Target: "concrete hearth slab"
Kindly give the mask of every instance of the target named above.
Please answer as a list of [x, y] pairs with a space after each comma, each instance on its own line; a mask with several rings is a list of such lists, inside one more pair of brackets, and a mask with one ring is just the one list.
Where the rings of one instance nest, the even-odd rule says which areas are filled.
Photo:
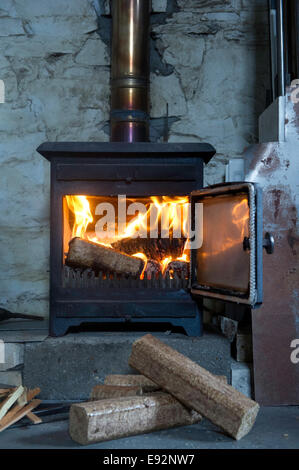
[[[25, 345], [24, 376], [24, 385], [31, 388], [37, 387], [41, 388], [40, 398], [50, 400], [73, 400], [88, 399], [93, 385], [103, 383], [106, 375], [110, 374], [135, 373], [128, 365], [128, 361], [133, 341], [147, 333], [104, 333], [84, 333], [72, 334], [59, 338], [47, 338], [43, 343], [29, 343]], [[201, 337], [188, 337], [182, 334], [176, 334], [152, 333], [170, 346], [176, 349], [215, 374], [230, 376], [230, 344], [227, 339], [219, 335], [211, 333], [206, 333]]]

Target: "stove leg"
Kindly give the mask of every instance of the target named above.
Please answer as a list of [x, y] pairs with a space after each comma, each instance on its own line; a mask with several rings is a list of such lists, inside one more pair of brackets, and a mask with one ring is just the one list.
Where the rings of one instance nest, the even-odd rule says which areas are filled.
[[196, 336], [198, 337], [203, 335], [203, 325], [202, 312], [197, 308], [196, 318], [183, 318], [181, 321], [182, 326], [185, 330], [185, 331], [188, 336]]
[[50, 321], [50, 328], [49, 335], [52, 337], [60, 337], [65, 335], [70, 325], [69, 325], [67, 321], [59, 320], [55, 319], [54, 321]]

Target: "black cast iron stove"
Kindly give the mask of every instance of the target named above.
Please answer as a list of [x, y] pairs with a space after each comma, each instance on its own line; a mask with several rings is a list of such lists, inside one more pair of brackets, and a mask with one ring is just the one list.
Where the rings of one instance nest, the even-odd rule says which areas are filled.
[[68, 268], [65, 263], [68, 239], [64, 241], [65, 233], [64, 199], [66, 195], [83, 195], [111, 199], [123, 195], [130, 199], [142, 198], [150, 196], [189, 196], [192, 191], [202, 188], [203, 180], [203, 164], [208, 162], [215, 153], [214, 148], [208, 144], [95, 143], [76, 143], [43, 143], [37, 151], [51, 162], [51, 235], [50, 268], [50, 334], [55, 336], [64, 334], [70, 326], [79, 325], [84, 322], [162, 322], [184, 327], [188, 335], [201, 335], [201, 319], [199, 304], [191, 298], [188, 279], [181, 277], [171, 279], [161, 275], [146, 279], [111, 276]]

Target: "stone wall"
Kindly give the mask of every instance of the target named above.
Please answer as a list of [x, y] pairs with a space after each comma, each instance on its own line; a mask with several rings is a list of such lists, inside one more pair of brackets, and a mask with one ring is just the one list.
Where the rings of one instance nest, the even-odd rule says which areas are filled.
[[[36, 153], [35, 148], [44, 141], [85, 140], [109, 140], [109, 32], [111, 24], [107, 0], [0, 0], [0, 79], [4, 80], [6, 102], [0, 105], [0, 258], [1, 262], [0, 285], [0, 305], [13, 310], [48, 315], [49, 239], [49, 164]], [[257, 140], [257, 117], [265, 107], [266, 89], [268, 85], [267, 0], [153, 0], [151, 57], [152, 61], [151, 90], [152, 141], [161, 139], [167, 102], [169, 107], [170, 142], [193, 142], [208, 141], [217, 148], [217, 156], [206, 169], [205, 178], [207, 184], [222, 181], [224, 176], [224, 166], [229, 158], [239, 156], [247, 146]]]

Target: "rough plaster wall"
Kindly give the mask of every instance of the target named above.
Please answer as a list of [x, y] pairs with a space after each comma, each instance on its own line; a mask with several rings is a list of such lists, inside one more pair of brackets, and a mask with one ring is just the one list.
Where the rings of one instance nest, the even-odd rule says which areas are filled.
[[109, 115], [109, 55], [97, 32], [97, 16], [90, 0], [0, 0], [0, 78], [4, 81], [6, 89], [6, 104], [0, 104], [0, 155], [1, 163], [0, 186], [0, 258], [2, 268], [0, 274], [0, 304], [14, 311], [22, 311], [48, 315], [49, 242], [49, 163], [34, 151], [43, 141], [84, 140], [108, 140], [108, 136], [101, 130]]
[[[100, 17], [102, 0], [0, 0], [0, 79], [4, 80], [6, 89], [6, 104], [0, 104], [0, 257], [2, 269], [0, 275], [0, 304], [12, 310], [48, 315], [49, 202], [49, 164], [34, 151], [43, 141], [86, 140], [108, 140], [109, 100], [109, 17]], [[152, 16], [152, 72], [151, 76], [152, 118], [152, 140], [159, 140], [163, 131], [163, 116], [169, 103], [170, 142], [185, 142], [208, 141], [217, 148], [217, 156], [205, 171], [206, 185], [223, 180], [225, 163], [229, 157], [239, 156], [246, 146], [257, 140], [257, 116], [265, 108], [265, 91], [267, 84], [267, 31], [266, 0], [170, 0], [160, 2], [160, 11]]]
[[169, 116], [180, 116], [179, 120], [172, 125], [170, 135], [170, 142], [188, 142], [206, 141], [212, 143], [217, 151], [217, 155], [205, 170], [205, 184], [211, 184], [224, 180], [225, 164], [229, 158], [239, 157], [247, 146], [257, 141], [257, 117], [266, 107], [266, 91], [268, 84], [268, 53], [267, 2], [263, 0], [177, 0], [177, 6], [182, 9], [176, 12], [162, 25], [154, 26], [153, 31], [157, 47], [163, 60], [174, 67], [173, 73], [167, 77], [155, 77], [153, 84], [159, 83], [160, 87], [151, 91], [154, 108], [152, 115], [160, 115], [165, 109], [165, 98], [169, 103]]

